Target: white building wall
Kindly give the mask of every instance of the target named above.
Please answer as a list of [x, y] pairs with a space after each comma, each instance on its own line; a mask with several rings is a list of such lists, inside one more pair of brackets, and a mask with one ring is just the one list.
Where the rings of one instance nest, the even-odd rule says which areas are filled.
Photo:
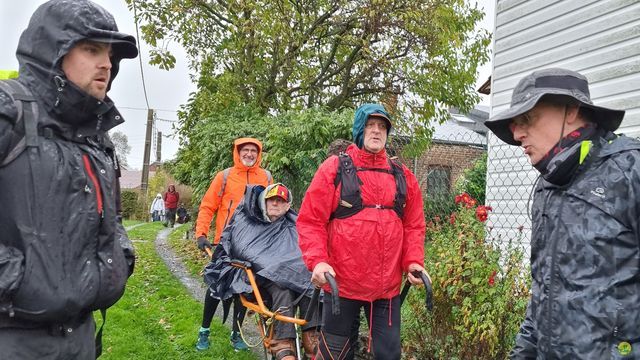
[[[640, 138], [640, 0], [497, 0], [493, 52], [493, 67], [491, 92], [491, 115], [508, 109], [514, 85], [524, 76], [536, 70], [551, 67], [561, 67], [580, 72], [589, 79], [592, 99], [596, 105], [627, 110], [619, 132]], [[494, 210], [488, 221], [493, 236], [499, 237], [504, 241], [521, 237], [524, 243], [528, 244], [530, 225], [527, 208], [532, 187], [537, 175], [520, 149], [505, 144], [491, 134], [489, 138], [487, 188], [487, 202]]]

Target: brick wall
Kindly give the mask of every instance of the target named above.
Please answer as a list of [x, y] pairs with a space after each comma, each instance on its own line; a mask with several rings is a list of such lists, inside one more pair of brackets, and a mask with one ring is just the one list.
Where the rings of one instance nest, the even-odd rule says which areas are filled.
[[430, 147], [419, 158], [407, 158], [399, 157], [402, 162], [414, 172], [418, 180], [423, 193], [426, 197], [428, 190], [427, 178], [430, 170], [435, 169], [447, 169], [449, 172], [449, 183], [452, 188], [455, 183], [465, 170], [473, 166], [474, 162], [487, 150], [479, 147], [464, 145], [440, 143], [432, 143]]

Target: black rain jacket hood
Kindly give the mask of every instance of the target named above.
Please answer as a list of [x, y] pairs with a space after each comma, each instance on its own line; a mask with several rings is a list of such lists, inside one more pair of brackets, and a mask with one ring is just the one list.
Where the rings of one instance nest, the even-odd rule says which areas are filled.
[[640, 359], [640, 142], [624, 136], [616, 137], [611, 133], [594, 141], [594, 147], [573, 180], [566, 186], [556, 186], [542, 179], [536, 187], [532, 211], [533, 220], [531, 250], [532, 296], [510, 359]]
[[313, 287], [310, 282], [311, 274], [307, 269], [302, 260], [302, 254], [298, 244], [296, 225], [297, 215], [293, 210], [289, 210], [285, 215], [273, 222], [265, 221], [259, 203], [259, 196], [265, 188], [260, 185], [249, 185], [246, 190], [244, 199], [235, 211], [231, 221], [222, 233], [221, 240], [215, 250], [211, 262], [205, 267], [204, 280], [209, 286], [213, 297], [226, 300], [236, 294], [253, 292], [244, 270], [229, 265], [231, 260], [239, 260], [249, 262], [255, 275], [276, 283], [278, 286], [311, 296]]
[[111, 100], [107, 97], [102, 101], [93, 97], [66, 79], [61, 67], [63, 58], [80, 40], [90, 40], [112, 44], [111, 77], [108, 86], [108, 90], [119, 70], [119, 63], [122, 58], [135, 58], [138, 54], [135, 37], [119, 32], [113, 16], [104, 9], [91, 1], [81, 0], [54, 0], [41, 5], [34, 13], [27, 28], [21, 35], [16, 54], [19, 64], [19, 80], [30, 89], [49, 113], [55, 116], [60, 116], [64, 123], [75, 125], [86, 124], [88, 129], [97, 128], [108, 130], [122, 122], [122, 118]]

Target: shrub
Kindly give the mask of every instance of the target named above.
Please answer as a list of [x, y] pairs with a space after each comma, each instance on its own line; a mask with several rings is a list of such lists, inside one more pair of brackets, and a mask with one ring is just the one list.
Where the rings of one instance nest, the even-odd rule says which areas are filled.
[[529, 284], [528, 267], [524, 264], [523, 251], [511, 241], [501, 242], [485, 233], [484, 221], [491, 207], [477, 206], [476, 201], [467, 194], [454, 197], [458, 209], [444, 218], [436, 218], [428, 223], [425, 266], [433, 278], [434, 308], [432, 313], [427, 313], [424, 304], [424, 292], [413, 291], [408, 299], [408, 306], [403, 307], [404, 317], [403, 336], [406, 356], [420, 359], [505, 359], [512, 346], [524, 315], [529, 297]]
[[463, 175], [458, 180], [456, 184], [456, 192], [461, 193], [467, 193], [481, 204], [485, 202], [486, 177], [487, 169], [487, 154], [485, 153], [479, 158], [478, 158], [472, 167], [464, 171]]
[[130, 219], [135, 212], [136, 205], [137, 201], [137, 192], [126, 190], [122, 190], [121, 195], [121, 202], [122, 212], [123, 218]]

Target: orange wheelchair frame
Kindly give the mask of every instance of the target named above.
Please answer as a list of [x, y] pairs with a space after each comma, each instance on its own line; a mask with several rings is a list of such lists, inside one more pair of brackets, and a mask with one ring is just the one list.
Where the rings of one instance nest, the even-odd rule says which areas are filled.
[[[315, 289], [308, 309], [307, 310], [304, 318], [299, 318], [286, 316], [268, 309], [264, 302], [250, 264], [243, 261], [235, 261], [231, 260], [230, 265], [245, 270], [256, 301], [249, 300], [245, 294], [239, 294], [240, 301], [249, 311], [257, 315], [256, 321], [263, 346], [265, 360], [269, 358], [271, 341], [273, 340], [274, 332], [274, 321], [280, 321], [294, 324], [297, 328], [306, 325], [311, 318], [318, 302], [320, 289]], [[337, 285], [334, 278], [329, 273], [325, 273], [332, 290], [332, 295], [337, 306], [334, 305], [334, 309], [339, 315], [339, 302]], [[295, 349], [298, 359], [302, 360], [302, 349], [299, 335], [295, 340]], [[256, 344], [248, 346], [253, 347], [258, 346]], [[241, 331], [241, 336], [244, 337]]]

